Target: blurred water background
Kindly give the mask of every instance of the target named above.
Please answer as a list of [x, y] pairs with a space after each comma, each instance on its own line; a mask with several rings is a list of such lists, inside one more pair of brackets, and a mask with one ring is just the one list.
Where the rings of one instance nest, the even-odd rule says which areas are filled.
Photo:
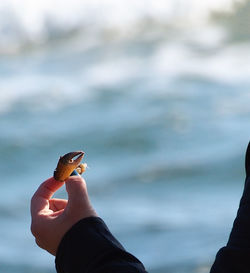
[[[250, 96], [250, 1], [147, 0], [143, 1], [91, 0], [52, 1], [2, 0], [0, 4], [0, 179], [1, 187], [0, 210], [0, 271], [7, 273], [54, 273], [54, 258], [37, 247], [29, 230], [30, 221], [29, 204], [31, 196], [41, 182], [52, 175], [59, 156], [67, 152], [81, 149], [86, 152], [85, 160], [90, 167], [85, 175], [94, 207], [126, 248], [143, 261], [150, 273], [207, 273], [218, 249], [225, 244], [236, 212], [244, 181], [244, 153], [249, 140]], [[62, 189], [57, 196], [67, 197]]]

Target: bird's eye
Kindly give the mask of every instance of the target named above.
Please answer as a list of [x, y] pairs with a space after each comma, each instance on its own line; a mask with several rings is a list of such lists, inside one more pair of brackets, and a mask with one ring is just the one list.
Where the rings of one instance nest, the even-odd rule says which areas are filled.
[[69, 163], [73, 163], [73, 159], [71, 159], [70, 158]]

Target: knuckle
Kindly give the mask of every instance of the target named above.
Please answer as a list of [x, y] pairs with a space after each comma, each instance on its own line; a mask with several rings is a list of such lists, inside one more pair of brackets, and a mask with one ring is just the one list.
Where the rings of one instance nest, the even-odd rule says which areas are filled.
[[30, 203], [31, 208], [33, 205], [34, 204], [35, 204], [37, 197], [36, 196], [36, 192], [32, 197]]
[[35, 241], [38, 246], [41, 247], [41, 243], [39, 239], [36, 238]]
[[37, 237], [39, 234], [39, 229], [36, 223], [32, 222], [31, 225], [30, 229], [32, 234], [33, 234], [34, 237]]
[[43, 244], [40, 240], [36, 238], [35, 241], [38, 246], [43, 249], [45, 249], [44, 245]]

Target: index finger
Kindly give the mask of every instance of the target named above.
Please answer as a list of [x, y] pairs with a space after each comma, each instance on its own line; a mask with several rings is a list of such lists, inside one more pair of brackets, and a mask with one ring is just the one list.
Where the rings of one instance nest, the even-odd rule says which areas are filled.
[[44, 209], [44, 208], [50, 199], [53, 195], [64, 183], [56, 180], [52, 177], [42, 183], [34, 194], [31, 200], [31, 213], [40, 211], [40, 210]]

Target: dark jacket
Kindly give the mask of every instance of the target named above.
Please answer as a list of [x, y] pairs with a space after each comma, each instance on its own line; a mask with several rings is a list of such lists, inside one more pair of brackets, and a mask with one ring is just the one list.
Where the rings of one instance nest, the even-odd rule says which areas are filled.
[[227, 245], [221, 249], [217, 253], [215, 261], [211, 269], [210, 273], [250, 273], [250, 143], [249, 143], [246, 154], [245, 165], [246, 173], [246, 177], [244, 189], [237, 214]]
[[56, 257], [56, 268], [58, 273], [147, 273], [142, 263], [135, 257], [126, 251], [123, 247], [114, 237], [110, 232], [102, 219], [95, 217], [90, 217], [81, 220], [70, 229], [63, 238], [59, 246]]

